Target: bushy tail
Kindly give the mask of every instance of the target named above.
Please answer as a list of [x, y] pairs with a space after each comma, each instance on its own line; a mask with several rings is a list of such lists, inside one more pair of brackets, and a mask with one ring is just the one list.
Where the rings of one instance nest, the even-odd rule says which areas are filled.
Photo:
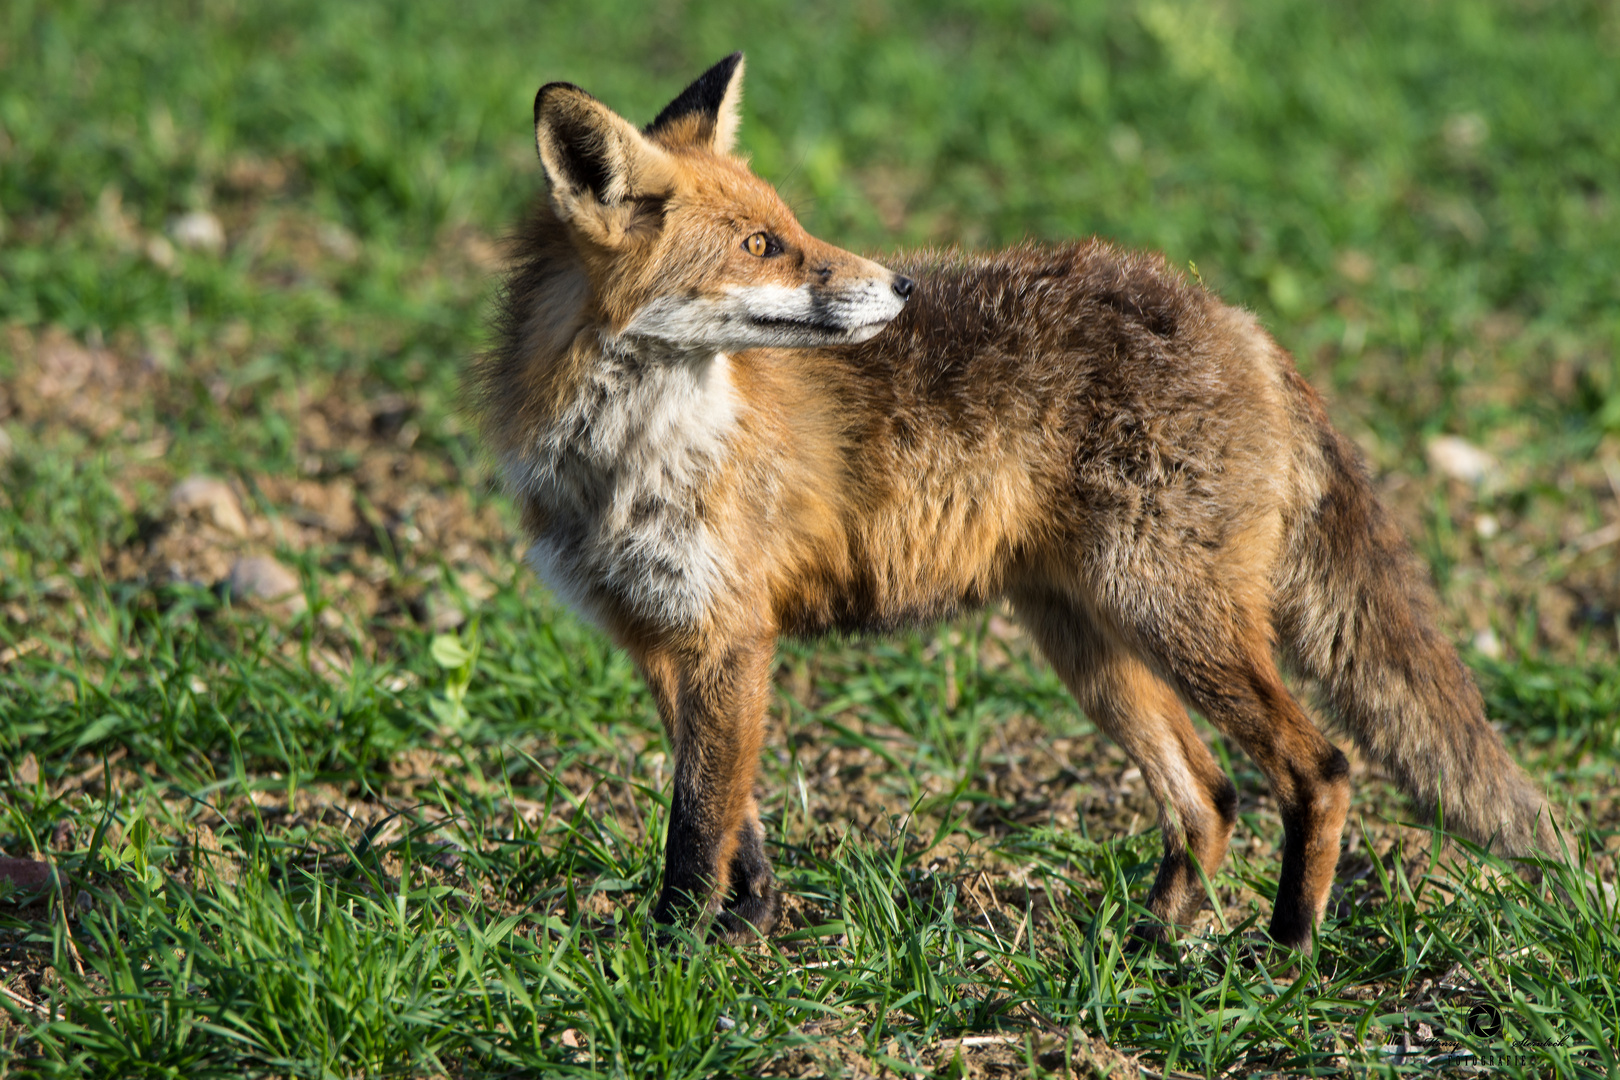
[[1281, 583], [1276, 627], [1294, 666], [1321, 686], [1326, 705], [1363, 753], [1381, 765], [1429, 818], [1442, 805], [1445, 828], [1508, 856], [1560, 851], [1546, 799], [1514, 761], [1485, 718], [1482, 696], [1456, 652], [1436, 625], [1434, 591], [1397, 526], [1377, 499], [1356, 449], [1322, 421], [1316, 427], [1325, 491], [1318, 505], [1295, 524], [1287, 541], [1288, 578]]

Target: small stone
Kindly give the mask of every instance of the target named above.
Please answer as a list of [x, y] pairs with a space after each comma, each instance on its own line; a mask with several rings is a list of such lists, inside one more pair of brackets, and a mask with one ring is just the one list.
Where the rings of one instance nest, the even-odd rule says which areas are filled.
[[177, 254], [173, 245], [167, 238], [159, 235], [154, 235], [147, 240], [144, 250], [147, 259], [160, 269], [166, 271], [172, 271], [176, 266]]
[[390, 438], [396, 436], [415, 411], [415, 405], [409, 398], [400, 394], [386, 394], [372, 400], [367, 404], [371, 419], [371, 429], [374, 434], [386, 438]]
[[1501, 659], [1504, 649], [1501, 641], [1492, 628], [1484, 628], [1474, 635], [1472, 642], [1474, 649], [1483, 655], [1494, 660]]
[[224, 326], [219, 336], [219, 343], [221, 347], [232, 352], [240, 352], [244, 350], [253, 342], [253, 331], [251, 325], [244, 320], [237, 319], [231, 321]]
[[77, 394], [97, 373], [97, 358], [94, 352], [76, 340], [64, 334], [50, 334], [41, 344], [38, 356], [41, 376], [36, 385], [37, 392], [45, 399], [65, 398]]
[[14, 782], [18, 784], [31, 786], [38, 782], [39, 774], [38, 764], [35, 755], [29, 753], [13, 766], [12, 770]]
[[457, 571], [454, 575], [456, 584], [471, 600], [482, 604], [496, 594], [497, 588], [486, 576], [476, 571]]
[[1364, 285], [1371, 281], [1376, 272], [1377, 267], [1372, 258], [1364, 252], [1354, 249], [1347, 249], [1339, 254], [1335, 264], [1336, 268], [1340, 274], [1353, 284]]
[[275, 160], [265, 160], [249, 155], [234, 158], [225, 169], [225, 182], [237, 192], [248, 194], [279, 191], [285, 186], [289, 174], [285, 165]]
[[110, 183], [103, 187], [97, 201], [95, 218], [100, 234], [120, 250], [129, 250], [135, 246], [137, 239], [136, 224], [122, 206], [122, 193], [116, 184]]
[[202, 475], [193, 475], [180, 482], [170, 493], [168, 505], [177, 515], [197, 517], [232, 535], [241, 537], [248, 534], [248, 524], [234, 491], [223, 480]]
[[290, 493], [291, 502], [300, 510], [299, 520], [341, 536], [348, 535], [360, 524], [355, 504], [353, 484], [346, 480], [337, 480], [326, 483], [308, 480], [296, 481]]
[[1426, 448], [1427, 459], [1432, 468], [1446, 476], [1466, 483], [1481, 484], [1496, 477], [1499, 471], [1499, 466], [1494, 456], [1464, 439], [1453, 436], [1440, 436], [1431, 440]]
[[341, 225], [333, 222], [323, 222], [317, 229], [317, 242], [326, 253], [341, 262], [352, 263], [361, 256], [361, 243], [355, 235]]
[[225, 250], [226, 238], [223, 226], [215, 215], [205, 210], [196, 210], [180, 216], [170, 223], [169, 231], [175, 243], [186, 249], [218, 254]]
[[307, 605], [297, 576], [273, 557], [265, 555], [240, 557], [232, 566], [227, 577], [227, 587], [232, 597], [253, 598], [273, 603], [285, 603], [293, 612], [302, 611]]
[[1474, 528], [1477, 536], [1483, 540], [1492, 540], [1500, 533], [1500, 524], [1497, 518], [1490, 514], [1483, 514], [1475, 519]]
[[0, 856], [0, 882], [7, 882], [18, 891], [29, 893], [39, 892], [49, 887], [52, 882], [52, 873], [49, 864], [25, 858], [16, 858]]
[[1442, 135], [1447, 148], [1457, 155], [1468, 155], [1480, 148], [1489, 138], [1489, 126], [1487, 121], [1480, 113], [1469, 112], [1451, 116], [1446, 119], [1442, 131]]
[[424, 599], [424, 610], [427, 624], [435, 631], [443, 633], [456, 629], [466, 622], [467, 616], [458, 603], [443, 589], [434, 589]]

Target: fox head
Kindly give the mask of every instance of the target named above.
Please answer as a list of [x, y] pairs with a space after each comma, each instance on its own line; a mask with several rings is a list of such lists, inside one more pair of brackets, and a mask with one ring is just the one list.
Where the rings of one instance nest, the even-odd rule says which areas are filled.
[[575, 85], [554, 82], [541, 88], [535, 100], [536, 146], [550, 186], [550, 201], [585, 269], [593, 295], [611, 334], [657, 339], [684, 349], [733, 350], [754, 347], [808, 347], [863, 341], [875, 335], [900, 312], [915, 283], [881, 266], [808, 235], [776, 193], [732, 152], [738, 122], [743, 57], [737, 52], [713, 66], [640, 130]]

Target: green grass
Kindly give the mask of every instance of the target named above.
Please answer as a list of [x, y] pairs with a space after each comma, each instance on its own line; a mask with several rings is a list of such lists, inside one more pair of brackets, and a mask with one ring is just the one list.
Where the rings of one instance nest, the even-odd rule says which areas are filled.
[[[0, 10], [0, 853], [50, 860], [59, 883], [38, 896], [0, 887], [0, 1076], [408, 1076], [1095, 1075], [1109, 1064], [1159, 1075], [1432, 1074], [1460, 1047], [1496, 1076], [1620, 1076], [1620, 915], [1577, 875], [1613, 876], [1620, 843], [1620, 540], [1620, 385], [1620, 16], [1613, 4], [955, 3], [564, 4], [13, 3]], [[1276, 886], [1278, 822], [1253, 765], [1214, 739], [1244, 798], [1239, 836], [1198, 934], [1173, 951], [1131, 945], [1158, 850], [1151, 803], [1042, 665], [994, 614], [891, 640], [784, 645], [760, 790], [790, 918], [774, 941], [745, 949], [648, 946], [670, 772], [649, 697], [624, 657], [561, 611], [514, 559], [515, 524], [456, 408], [461, 364], [482, 346], [496, 240], [538, 190], [529, 105], [539, 83], [568, 78], [639, 121], [733, 48], [749, 54], [741, 145], [817, 235], [858, 250], [1100, 234], [1161, 251], [1267, 322], [1364, 450], [1441, 587], [1446, 628], [1463, 644], [1508, 740], [1570, 816], [1576, 864], [1536, 889], [1477, 854], [1448, 869], [1383, 784], [1359, 783], [1338, 900], [1314, 953], [1291, 975], [1254, 949]], [[298, 577], [301, 606], [232, 598], [219, 581], [242, 554], [273, 554]], [[174, 482], [196, 473], [228, 479], [248, 523], [242, 533], [167, 508]], [[1424, 457], [1440, 433], [1488, 448], [1500, 466], [1478, 486], [1446, 479]], [[224, 250], [185, 249], [174, 222], [203, 209], [224, 224]], [[1501, 1010], [1501, 1035], [1470, 1034], [1465, 1017], [1481, 1001]], [[1448, 1045], [1385, 1051], [1426, 1031]]]

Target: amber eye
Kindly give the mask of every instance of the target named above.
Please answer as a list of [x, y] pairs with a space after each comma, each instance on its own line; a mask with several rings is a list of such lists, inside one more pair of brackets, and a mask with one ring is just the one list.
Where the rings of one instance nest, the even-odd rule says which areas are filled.
[[758, 232], [749, 236], [744, 242], [744, 249], [751, 255], [762, 258], [780, 253], [781, 247], [775, 238], [764, 232]]

